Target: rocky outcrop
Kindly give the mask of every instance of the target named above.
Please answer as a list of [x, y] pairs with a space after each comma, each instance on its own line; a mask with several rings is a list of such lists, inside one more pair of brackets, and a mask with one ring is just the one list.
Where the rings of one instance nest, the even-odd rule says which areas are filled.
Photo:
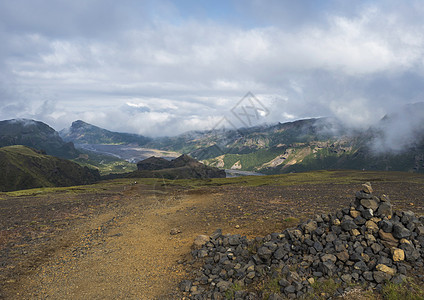
[[272, 299], [291, 298], [302, 298], [313, 291], [312, 285], [316, 280], [321, 281], [331, 278], [342, 286], [330, 297], [342, 295], [353, 282], [369, 288], [379, 289], [388, 280], [397, 283], [403, 282], [409, 272], [421, 269], [424, 265], [424, 217], [419, 218], [411, 211], [393, 213], [391, 204], [387, 196], [375, 197], [370, 183], [365, 183], [350, 206], [330, 214], [317, 215], [312, 219], [279, 233], [273, 233], [263, 238], [258, 237], [252, 240], [240, 235], [223, 235], [221, 230], [217, 230], [206, 240], [203, 236], [201, 247], [197, 244], [192, 253], [195, 258], [204, 262], [202, 268], [196, 272], [194, 280], [184, 280], [180, 286], [181, 291], [191, 299], [224, 299], [229, 295], [236, 299], [259, 299], [264, 296], [245, 287], [268, 278], [278, 281], [279, 292], [271, 295]]
[[137, 167], [139, 171], [150, 170], [159, 170], [175, 168], [188, 167], [196, 167], [203, 166], [203, 164], [187, 155], [184, 154], [172, 160], [167, 160], [163, 158], [153, 156], [141, 161], [137, 163]]
[[192, 178], [225, 178], [226, 176], [225, 170], [223, 170], [213, 167], [207, 166], [194, 159], [187, 155], [184, 154], [170, 161], [163, 158], [151, 157], [137, 163], [138, 170], [128, 175], [130, 177], [144, 177], [173, 179]]
[[170, 168], [172, 167], [171, 162], [163, 158], [153, 156], [148, 158], [137, 163], [137, 168], [139, 171], [148, 170], [160, 170]]

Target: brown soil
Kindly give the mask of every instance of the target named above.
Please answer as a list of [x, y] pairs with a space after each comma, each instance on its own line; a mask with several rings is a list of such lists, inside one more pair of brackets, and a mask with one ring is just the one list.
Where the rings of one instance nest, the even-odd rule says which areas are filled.
[[[292, 226], [316, 213], [332, 212], [347, 205], [353, 198], [354, 192], [360, 188], [359, 184], [339, 185], [333, 184], [247, 187], [233, 186], [210, 187], [196, 190], [170, 188], [159, 190], [147, 185], [117, 185], [95, 193], [58, 193], [34, 196], [15, 197], [2, 195], [0, 201], [0, 298], [11, 299], [129, 299], [181, 299], [177, 286], [180, 280], [190, 276], [189, 271], [193, 262], [190, 253], [190, 247], [195, 237], [200, 234], [211, 234], [216, 228], [222, 228], [225, 233], [238, 233], [249, 237], [265, 235]], [[423, 184], [373, 182], [375, 195], [388, 194], [397, 209], [409, 209], [419, 214], [424, 214], [424, 188]], [[174, 227], [182, 232], [175, 235], [169, 234]]]

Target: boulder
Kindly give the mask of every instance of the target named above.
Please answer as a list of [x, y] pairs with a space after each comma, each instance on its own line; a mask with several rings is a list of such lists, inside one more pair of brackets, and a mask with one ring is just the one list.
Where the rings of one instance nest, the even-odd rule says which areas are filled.
[[317, 222], [315, 220], [311, 220], [305, 224], [304, 229], [305, 233], [311, 233], [315, 230], [317, 229]]
[[391, 217], [392, 215], [392, 205], [389, 203], [391, 202], [381, 202], [376, 212], [376, 215], [383, 217], [385, 216], [387, 217]]
[[376, 233], [380, 230], [379, 229], [378, 225], [374, 222], [370, 220], [365, 223], [366, 228], [369, 232]]
[[208, 236], [204, 235], [200, 235], [195, 238], [192, 248], [193, 247], [195, 249], [201, 249], [205, 244], [209, 242], [210, 238]]
[[371, 183], [369, 182], [362, 184], [362, 191], [368, 194], [372, 194], [373, 192], [373, 188], [372, 190]]
[[358, 227], [354, 222], [353, 220], [349, 219], [344, 219], [341, 223], [341, 228], [346, 231], [351, 231], [349, 230], [356, 229]]
[[378, 203], [376, 199], [372, 198], [373, 199], [362, 199], [361, 198], [360, 203], [364, 208], [371, 209], [374, 211], [378, 209], [379, 207]]
[[376, 266], [376, 270], [390, 275], [391, 276], [395, 275], [396, 271], [396, 269], [386, 266], [388, 265], [383, 264], [379, 264]]
[[403, 261], [405, 259], [405, 255], [404, 250], [397, 248], [392, 248], [391, 250], [393, 261], [397, 262], [399, 261]]
[[380, 229], [379, 232], [379, 237], [382, 239], [380, 240], [387, 242], [385, 243], [392, 247], [396, 247], [398, 244], [399, 240], [394, 237], [392, 233], [387, 233]]
[[393, 227], [393, 236], [398, 239], [406, 238], [410, 236], [411, 234], [410, 230], [409, 230], [406, 228], [400, 223], [395, 223]]

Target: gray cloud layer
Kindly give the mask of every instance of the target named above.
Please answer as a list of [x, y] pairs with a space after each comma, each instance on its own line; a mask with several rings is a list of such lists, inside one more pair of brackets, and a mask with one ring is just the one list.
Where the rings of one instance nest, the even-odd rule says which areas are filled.
[[231, 116], [230, 109], [250, 90], [271, 112], [262, 120], [269, 123], [306, 117], [335, 116], [354, 127], [365, 127], [376, 122], [388, 112], [408, 103], [423, 101], [424, 27], [424, 9], [420, 1], [411, 1], [403, 5], [396, 1], [351, 2], [347, 1], [219, 1], [202, 5], [195, 1], [162, 2], [150, 1], [0, 1], [0, 68], [0, 119], [23, 117], [43, 120], [58, 129], [68, 126], [73, 120], [80, 119], [113, 130], [133, 132], [149, 135], [173, 135], [187, 130], [212, 128], [223, 116]]

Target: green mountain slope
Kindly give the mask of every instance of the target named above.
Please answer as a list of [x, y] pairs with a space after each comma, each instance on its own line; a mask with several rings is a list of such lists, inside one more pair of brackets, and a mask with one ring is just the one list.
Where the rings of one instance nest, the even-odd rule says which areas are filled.
[[[176, 137], [155, 139], [148, 146], [166, 150], [170, 150], [188, 154], [200, 160], [209, 165], [221, 168], [251, 171], [257, 171], [268, 174], [273, 174], [325, 169], [351, 169], [386, 170], [424, 172], [424, 109], [422, 103], [406, 107], [395, 115], [385, 117], [377, 126], [364, 131], [353, 131], [349, 130], [333, 119], [325, 118], [300, 120], [293, 122], [235, 130], [225, 130], [197, 132], [190, 132]], [[411, 128], [401, 131], [396, 124], [406, 124]], [[414, 136], [406, 136], [403, 132], [412, 132]]]
[[9, 191], [32, 188], [43, 187], [66, 186], [89, 184], [101, 179], [98, 171], [90, 169], [86, 167], [82, 167], [76, 163], [66, 160], [43, 154], [40, 152], [25, 146], [18, 145], [0, 148], [0, 191]]
[[23, 145], [43, 151], [47, 154], [63, 158], [73, 158], [78, 156], [79, 154], [72, 143], [65, 143], [56, 131], [45, 123], [37, 121], [25, 119], [13, 119], [11, 120], [0, 121], [0, 147], [15, 145]]
[[113, 132], [90, 124], [82, 121], [78, 120], [73, 122], [70, 128], [59, 131], [61, 136], [65, 141], [81, 144], [136, 144], [141, 146], [145, 144], [152, 139], [137, 134], [133, 134]]

